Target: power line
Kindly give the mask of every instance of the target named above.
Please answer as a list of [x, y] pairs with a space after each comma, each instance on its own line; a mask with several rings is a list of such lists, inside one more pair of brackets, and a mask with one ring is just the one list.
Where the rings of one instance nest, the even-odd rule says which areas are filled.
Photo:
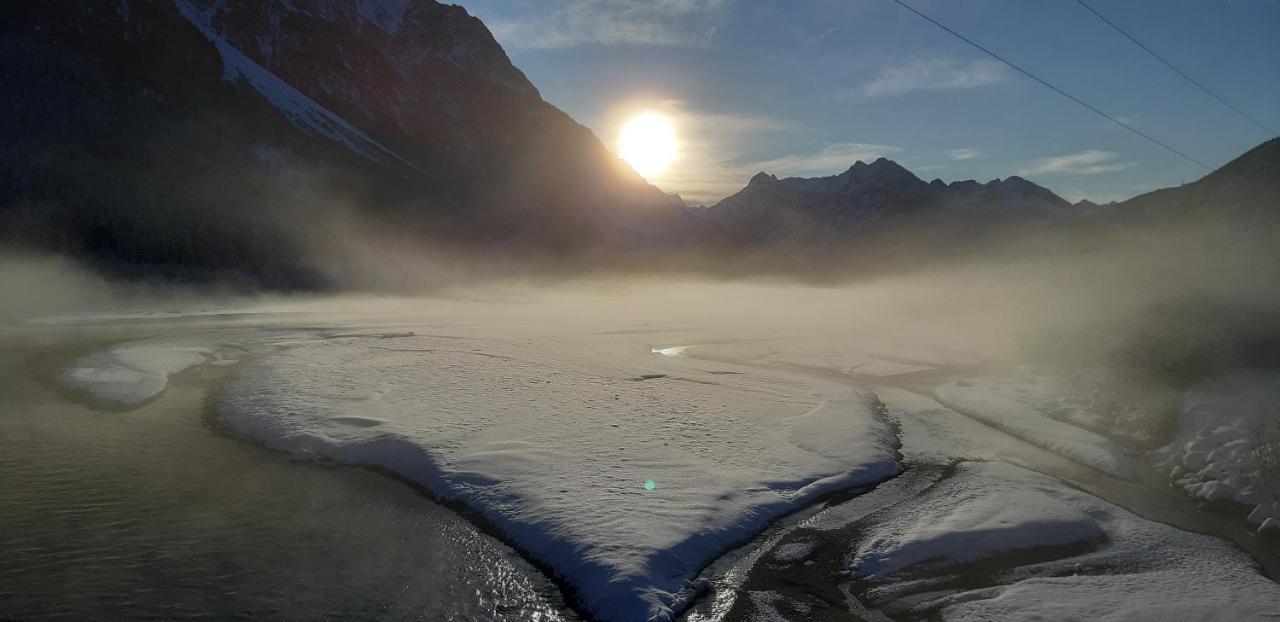
[[1132, 42], [1144, 50], [1156, 59], [1207, 94], [1240, 116], [1263, 130], [1272, 136], [1277, 135], [1275, 131], [1248, 115], [1213, 92], [1205, 86], [1171, 63], [1144, 44], [1082, 0], [1077, 0], [1078, 3]]
[[1155, 138], [1070, 94], [1060, 88], [1055, 86], [1026, 70], [951, 29], [900, 0], [893, 1], [943, 30], [1037, 82], [1119, 126], [1207, 170], [1212, 171], [1212, 167]]

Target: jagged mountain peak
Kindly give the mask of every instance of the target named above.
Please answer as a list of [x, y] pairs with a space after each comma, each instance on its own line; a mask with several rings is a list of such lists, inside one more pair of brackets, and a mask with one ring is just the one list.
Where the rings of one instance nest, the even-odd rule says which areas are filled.
[[[1043, 187], [1017, 176], [980, 183], [972, 179], [948, 183], [938, 178], [926, 183], [909, 170], [891, 159], [880, 157], [868, 163], [860, 159], [839, 175], [811, 178], [791, 177], [780, 179], [766, 173], [756, 174], [743, 190], [712, 206], [707, 213], [712, 218], [753, 238], [781, 235], [793, 239], [809, 236], [845, 235], [898, 225], [910, 219], [972, 216], [977, 223], [999, 220], [1039, 220], [1062, 217], [1069, 213], [1070, 203]], [[781, 224], [811, 231], [787, 231], [780, 234], [762, 227], [778, 228]]]

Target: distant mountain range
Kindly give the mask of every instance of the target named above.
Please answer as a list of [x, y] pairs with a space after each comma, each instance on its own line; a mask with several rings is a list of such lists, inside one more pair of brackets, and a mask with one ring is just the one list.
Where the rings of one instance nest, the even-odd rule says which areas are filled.
[[[1109, 205], [1073, 204], [1019, 176], [994, 181], [926, 182], [892, 161], [859, 162], [830, 178], [779, 178], [760, 172], [739, 192], [708, 208], [693, 208], [649, 184], [609, 151], [591, 132], [543, 100], [482, 24], [460, 7], [419, 0], [63, 0], [56, 2], [9, 2], [0, 7], [0, 233], [0, 244], [65, 252], [113, 273], [198, 279], [239, 279], [274, 287], [340, 287], [354, 260], [398, 244], [417, 249], [540, 254], [563, 258], [751, 251], [777, 248], [814, 253], [858, 247], [876, 238], [907, 232], [933, 246], [974, 245], [993, 231], [1081, 220], [1147, 221], [1189, 211], [1215, 209], [1275, 222], [1280, 190], [1280, 144], [1272, 140], [1198, 182]], [[381, 270], [400, 269], [383, 259]]]
[[703, 217], [723, 226], [732, 238], [741, 242], [806, 242], [856, 236], [941, 219], [963, 219], [980, 226], [995, 223], [1043, 221], [1070, 217], [1081, 213], [1085, 206], [1077, 207], [1045, 188], [1016, 176], [983, 184], [972, 180], [945, 183], [937, 179], [927, 183], [896, 163], [883, 157], [869, 164], [859, 161], [839, 175], [816, 178], [780, 178], [761, 172], [752, 177], [746, 187], [709, 208]]

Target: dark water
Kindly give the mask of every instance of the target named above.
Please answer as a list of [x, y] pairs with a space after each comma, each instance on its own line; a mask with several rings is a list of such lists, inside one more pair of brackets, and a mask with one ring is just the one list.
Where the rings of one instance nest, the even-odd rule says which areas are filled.
[[405, 485], [370, 471], [292, 461], [289, 457], [227, 437], [210, 425], [205, 415], [205, 396], [228, 370], [207, 369], [178, 376], [161, 399], [132, 412], [99, 412], [60, 395], [47, 381], [47, 367], [90, 344], [88, 336], [51, 333], [38, 340], [9, 329], [0, 335], [0, 618], [154, 618], [516, 620], [572, 619], [556, 587], [511, 549]]

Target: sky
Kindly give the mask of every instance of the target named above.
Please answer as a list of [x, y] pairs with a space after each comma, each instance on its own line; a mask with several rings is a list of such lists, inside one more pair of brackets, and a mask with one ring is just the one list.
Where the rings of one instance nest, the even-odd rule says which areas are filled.
[[[1123, 129], [1015, 71], [888, 0], [454, 0], [482, 20], [547, 100], [593, 130], [613, 149], [624, 122], [643, 111], [665, 114], [676, 126], [679, 156], [667, 170], [649, 178], [663, 190], [680, 193], [688, 202], [710, 204], [740, 189], [755, 172], [763, 171], [786, 177], [840, 174], [858, 159], [891, 158], [925, 179], [986, 181], [1020, 174], [1071, 200], [1113, 201], [1198, 179], [1206, 170]], [[1072, 0], [904, 0], [922, 12], [1069, 93], [1206, 164], [1217, 167], [1272, 136], [1205, 94]], [[1280, 130], [1280, 1], [1262, 0], [1087, 0], [1095, 9], [1228, 102], [1270, 128]]]

